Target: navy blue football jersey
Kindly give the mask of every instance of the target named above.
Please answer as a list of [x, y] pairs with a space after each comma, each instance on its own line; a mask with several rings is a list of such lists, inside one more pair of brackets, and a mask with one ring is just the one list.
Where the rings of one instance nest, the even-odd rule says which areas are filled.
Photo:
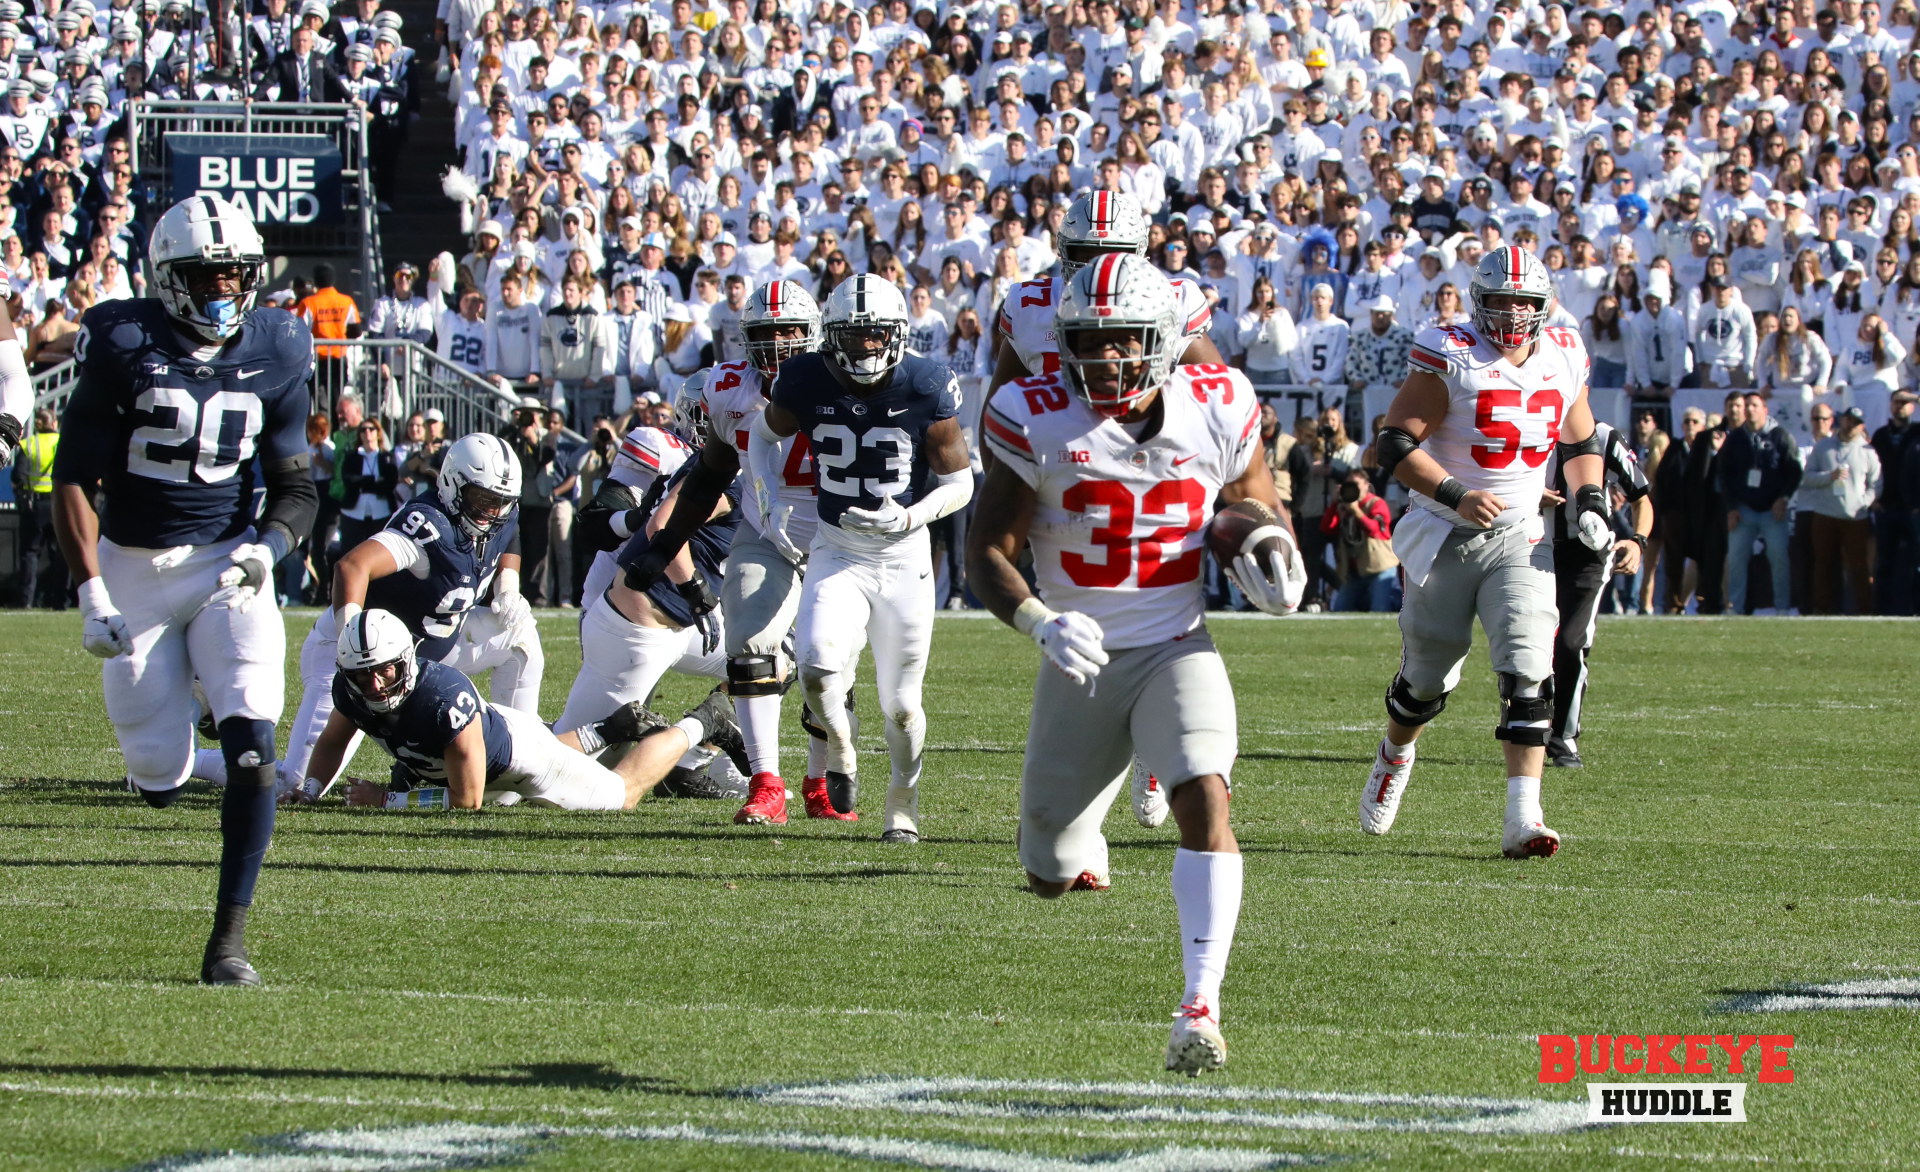
[[419, 641], [417, 652], [422, 659], [443, 660], [452, 648], [468, 612], [484, 597], [496, 571], [501, 554], [509, 552], [519, 523], [519, 510], [486, 542], [479, 546], [447, 516], [435, 497], [415, 498], [393, 514], [383, 531], [417, 544], [424, 556], [424, 575], [403, 569], [370, 582], [364, 606], [391, 612], [401, 618]]
[[[738, 523], [742, 480], [738, 475], [723, 493], [731, 508], [723, 517], [702, 523], [687, 541], [686, 547], [695, 565], [706, 578], [712, 591], [718, 595], [722, 583], [724, 567]], [[689, 604], [663, 575], [646, 593], [656, 612], [681, 627], [692, 625], [696, 618]], [[651, 517], [671, 486], [685, 479], [697, 463], [697, 457], [689, 460], [670, 477], [657, 478], [649, 487], [639, 506]], [[629, 538], [616, 555], [616, 562], [622, 569], [643, 557], [651, 540], [644, 527]]]
[[458, 670], [423, 658], [414, 689], [397, 709], [386, 713], [372, 712], [342, 674], [336, 674], [331, 689], [337, 709], [359, 729], [377, 741], [423, 780], [446, 782], [445, 751], [448, 744], [475, 719], [481, 721], [486, 750], [486, 776], [489, 783], [503, 774], [512, 760], [512, 747], [508, 725], [480, 695], [471, 680]]
[[783, 363], [771, 399], [794, 416], [812, 448], [816, 477], [818, 514], [822, 520], [837, 525], [846, 508], [878, 509], [887, 495], [903, 506], [912, 504], [929, 482], [925, 434], [934, 423], [956, 416], [959, 398], [957, 381], [946, 364], [909, 354], [874, 391], [863, 397], [846, 390], [827, 367], [828, 359], [819, 353], [797, 355]]
[[116, 544], [146, 549], [211, 544], [240, 535], [254, 522], [257, 460], [281, 460], [305, 454], [313, 348], [308, 324], [283, 310], [263, 308], [248, 313], [237, 336], [213, 357], [202, 361], [175, 330], [163, 304], [158, 299], [123, 299], [96, 306], [85, 314], [75, 347], [80, 377], [64, 416], [54, 476], [63, 482], [103, 485], [102, 534]]

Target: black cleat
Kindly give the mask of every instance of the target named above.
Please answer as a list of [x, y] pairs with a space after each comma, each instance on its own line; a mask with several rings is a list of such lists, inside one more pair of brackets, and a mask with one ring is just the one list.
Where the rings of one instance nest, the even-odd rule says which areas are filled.
[[209, 956], [204, 960], [200, 980], [202, 984], [213, 986], [258, 987], [263, 985], [262, 978], [244, 956]]
[[1585, 765], [1578, 752], [1576, 743], [1555, 737], [1549, 741], [1546, 752], [1548, 762], [1553, 768], [1581, 768]]
[[686, 715], [700, 721], [706, 730], [705, 742], [723, 751], [742, 775], [751, 775], [751, 766], [746, 751], [743, 734], [739, 726], [731, 703], [721, 687], [716, 687], [702, 704]]
[[858, 791], [858, 782], [856, 776], [829, 770], [825, 772], [826, 790], [830, 804], [837, 813], [844, 814], [854, 813], [857, 805]]
[[880, 840], [883, 844], [906, 845], [916, 844], [921, 840], [917, 832], [910, 830], [897, 828], [888, 830], [882, 833]]
[[695, 770], [675, 766], [656, 786], [653, 792], [658, 796], [674, 798], [708, 800], [744, 800], [748, 795], [748, 788], [741, 780], [723, 781], [705, 769]]
[[666, 726], [666, 721], [638, 700], [627, 704], [608, 717], [599, 722], [598, 731], [609, 744], [636, 742], [650, 733]]

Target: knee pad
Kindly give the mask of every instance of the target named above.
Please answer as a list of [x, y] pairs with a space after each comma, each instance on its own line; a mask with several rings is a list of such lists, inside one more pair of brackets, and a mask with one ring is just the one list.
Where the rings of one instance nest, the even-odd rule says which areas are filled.
[[1546, 746], [1552, 727], [1554, 684], [1551, 678], [1540, 681], [1528, 681], [1515, 673], [1497, 672], [1501, 704], [1500, 722], [1495, 731], [1496, 739], [1523, 746]]
[[782, 665], [778, 656], [749, 655], [729, 658], [726, 665], [728, 696], [745, 697], [779, 695], [784, 691]]
[[275, 759], [274, 726], [272, 722], [236, 716], [219, 723], [218, 730], [222, 753], [231, 777], [237, 776], [237, 771], [255, 768], [273, 763]]
[[1431, 721], [1445, 709], [1449, 693], [1443, 691], [1439, 696], [1428, 699], [1416, 697], [1402, 675], [1396, 674], [1385, 696], [1386, 707], [1390, 717], [1401, 724], [1410, 727], [1419, 727]]

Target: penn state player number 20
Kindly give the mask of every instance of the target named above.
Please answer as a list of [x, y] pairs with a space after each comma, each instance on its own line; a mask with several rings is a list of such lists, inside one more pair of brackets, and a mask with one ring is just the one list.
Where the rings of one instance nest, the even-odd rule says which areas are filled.
[[[136, 410], [158, 420], [171, 411], [172, 423], [153, 423], [134, 429], [129, 439], [128, 470], [134, 474], [173, 483], [187, 483], [191, 478], [210, 485], [230, 479], [252, 458], [256, 439], [263, 425], [263, 410], [258, 395], [232, 391], [214, 392], [202, 405], [185, 388], [156, 386], [148, 388], [135, 402]], [[230, 420], [239, 420], [236, 436]], [[222, 459], [223, 450], [231, 453], [231, 459]]]

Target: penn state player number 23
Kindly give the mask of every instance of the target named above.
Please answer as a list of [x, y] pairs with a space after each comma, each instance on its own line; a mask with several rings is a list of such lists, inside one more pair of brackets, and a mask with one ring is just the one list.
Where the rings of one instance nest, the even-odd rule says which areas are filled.
[[[819, 487], [836, 495], [880, 497], [897, 496], [909, 488], [915, 440], [905, 429], [885, 427], [871, 429], [857, 435], [850, 427], [838, 424], [818, 424], [811, 433]], [[836, 474], [854, 465], [861, 447], [882, 451], [885, 462], [885, 477], [848, 477]]]

